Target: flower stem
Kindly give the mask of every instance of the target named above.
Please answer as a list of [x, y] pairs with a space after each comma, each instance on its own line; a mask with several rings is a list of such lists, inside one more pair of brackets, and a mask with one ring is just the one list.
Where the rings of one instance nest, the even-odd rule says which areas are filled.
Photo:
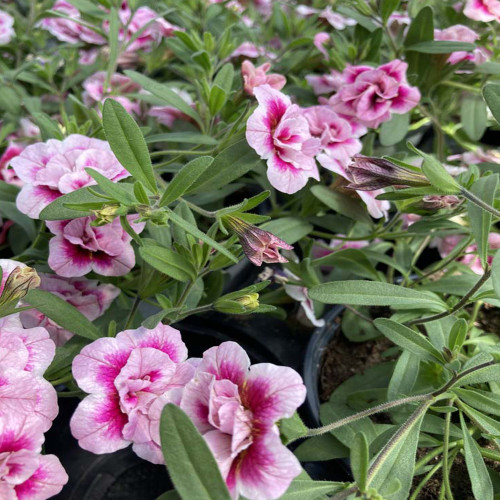
[[460, 194], [474, 204], [498, 218], [500, 218], [500, 212], [493, 207], [482, 200], [471, 192], [466, 189], [462, 187]]
[[476, 283], [462, 298], [453, 308], [448, 311], [434, 315], [418, 319], [413, 320], [406, 323], [407, 326], [412, 326], [421, 324], [441, 319], [448, 316], [453, 314], [458, 311], [468, 303], [469, 299], [473, 296], [476, 291], [478, 291], [489, 278], [491, 274], [491, 268], [488, 267], [484, 273], [481, 277]]
[[[445, 424], [443, 446], [443, 478], [445, 494], [447, 500], [453, 500], [453, 496], [449, 479], [448, 467], [449, 461], [449, 442], [450, 432], [451, 416], [451, 412], [448, 412], [445, 417]], [[448, 401], [448, 405], [451, 406], [453, 405], [453, 398]]]

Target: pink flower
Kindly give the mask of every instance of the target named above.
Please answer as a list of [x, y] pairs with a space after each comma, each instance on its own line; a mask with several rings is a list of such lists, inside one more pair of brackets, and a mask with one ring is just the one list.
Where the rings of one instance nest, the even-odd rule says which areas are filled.
[[84, 66], [88, 66], [93, 65], [96, 61], [99, 55], [99, 49], [95, 48], [91, 48], [93, 49], [84, 50], [80, 50], [79, 53], [79, 57], [78, 61], [80, 65]]
[[320, 12], [319, 17], [324, 19], [333, 27], [337, 30], [342, 30], [349, 26], [353, 26], [357, 24], [357, 21], [351, 18], [346, 17], [338, 13], [333, 12], [331, 6], [327, 6], [324, 10]]
[[0, 45], [5, 45], [9, 43], [11, 39], [15, 36], [14, 23], [14, 19], [11, 15], [4, 11], [0, 10]]
[[194, 368], [186, 361], [187, 349], [181, 339], [180, 332], [160, 323], [154, 330], [142, 328], [121, 332], [114, 338], [101, 338], [84, 347], [73, 361], [73, 375], [80, 388], [90, 394], [78, 406], [70, 422], [72, 433], [82, 448], [97, 454], [114, 452], [133, 443], [133, 450], [141, 457], [154, 463], [163, 463], [159, 437], [159, 420], [150, 416], [151, 406], [158, 400], [164, 406], [167, 402], [179, 403], [183, 386], [192, 378]]
[[[79, 277], [93, 271], [104, 276], [121, 276], [129, 272], [135, 266], [135, 255], [131, 243], [131, 237], [125, 232], [120, 223], [120, 219], [116, 218], [109, 224], [102, 226], [90, 226], [95, 217], [84, 217], [67, 221], [47, 221], [47, 227], [55, 236], [49, 241], [49, 253], [48, 264], [59, 276], [68, 277]], [[133, 224], [133, 228], [138, 234], [144, 229], [145, 223]], [[135, 220], [136, 216], [129, 216], [129, 222]]]
[[321, 153], [317, 155], [317, 160], [323, 167], [342, 175], [344, 175], [346, 167], [351, 163], [353, 156], [361, 151], [362, 145], [358, 138], [367, 132], [365, 127], [340, 116], [328, 106], [313, 106], [304, 110], [304, 114], [309, 124], [311, 135], [318, 138], [321, 142]]
[[471, 19], [484, 22], [495, 21], [500, 22], [500, 0], [467, 0], [463, 13]]
[[262, 85], [267, 84], [274, 89], [280, 90], [286, 85], [286, 79], [283, 75], [277, 74], [266, 74], [270, 69], [272, 65], [268, 62], [256, 68], [249, 60], [245, 60], [242, 64], [241, 69], [245, 91], [250, 95], [254, 95], [254, 88]]
[[293, 247], [271, 233], [248, 223], [243, 220], [233, 216], [228, 216], [223, 219], [227, 226], [237, 234], [245, 254], [250, 261], [256, 266], [260, 266], [264, 263], [285, 263], [289, 261], [278, 252], [280, 248], [292, 250]]
[[314, 37], [313, 42], [315, 46], [324, 56], [327, 61], [330, 59], [328, 52], [325, 47], [325, 43], [326, 45], [330, 40], [330, 36], [328, 33], [324, 32], [319, 32], [321, 33], [317, 33]]
[[[65, 278], [55, 275], [40, 273], [41, 282], [40, 289], [47, 291], [71, 304], [77, 309], [88, 319], [92, 321], [103, 315], [110, 306], [114, 300], [119, 294], [121, 290], [110, 284], [98, 284], [98, 280], [89, 280], [85, 278]], [[23, 326], [27, 328], [32, 328], [38, 326], [42, 326], [49, 332], [50, 336], [57, 346], [62, 345], [74, 335], [58, 325], [42, 313], [34, 309], [21, 312], [20, 316]]]
[[12, 159], [20, 155], [25, 148], [25, 146], [21, 143], [9, 141], [7, 147], [4, 151], [0, 158], [0, 179], [9, 184], [17, 185], [22, 186], [22, 181], [18, 178], [13, 169], [9, 168], [10, 162]]
[[251, 42], [244, 42], [237, 47], [229, 57], [229, 59], [234, 59], [242, 56], [246, 58], [252, 58], [265, 57], [269, 59], [275, 59], [277, 54], [270, 52], [264, 47], [255, 45]]
[[224, 342], [218, 347], [213, 347], [205, 352], [192, 380], [185, 386], [180, 406], [188, 415], [202, 434], [213, 453], [234, 500], [241, 495], [251, 500], [276, 499], [286, 491], [292, 480], [302, 471], [298, 460], [281, 442], [276, 423], [283, 418], [291, 417], [305, 399], [306, 390], [299, 375], [291, 368], [265, 363], [250, 366], [250, 362], [244, 350], [235, 342]]
[[496, 150], [484, 150], [479, 147], [472, 151], [468, 151], [464, 153], [450, 156], [446, 160], [453, 161], [460, 161], [465, 167], [449, 167], [455, 169], [460, 168], [461, 170], [457, 172], [457, 174], [462, 172], [467, 171], [466, 165], [467, 166], [471, 164], [488, 163], [493, 163], [500, 164], [500, 153]]
[[0, 497], [4, 500], [45, 500], [59, 493], [68, 480], [67, 475], [56, 456], [40, 454], [43, 441], [43, 429], [32, 420], [27, 420], [24, 416], [13, 413], [6, 417], [0, 418]]
[[111, 96], [117, 101], [130, 113], [140, 114], [140, 106], [139, 102], [134, 102], [122, 94], [136, 93], [141, 90], [141, 86], [135, 83], [127, 76], [115, 73], [111, 76], [108, 89], [104, 89], [106, 75], [106, 71], [99, 71], [85, 80], [82, 85], [84, 89], [82, 96], [83, 101], [87, 106], [91, 106], [97, 103], [102, 103], [106, 97]]
[[85, 172], [85, 168], [92, 168], [111, 180], [116, 182], [130, 175], [117, 160], [106, 141], [90, 138], [74, 133], [62, 141], [51, 139], [46, 142], [34, 144], [27, 147], [16, 157], [12, 159], [10, 163], [16, 173], [25, 184], [22, 188], [17, 198], [17, 208], [23, 213], [32, 218], [37, 218], [43, 208], [62, 195], [97, 183]]
[[292, 194], [303, 188], [310, 177], [319, 180], [319, 174], [314, 157], [318, 150], [319, 140], [311, 136], [307, 120], [297, 105], [292, 105], [289, 97], [267, 85], [253, 89], [259, 105], [247, 121], [246, 139], [248, 143], [257, 153], [261, 158], [267, 160], [268, 169], [267, 175], [271, 185], [281, 192]]
[[[41, 20], [40, 25], [42, 28], [48, 30], [50, 33], [61, 41], [74, 44], [82, 41], [93, 44], [103, 44], [107, 41], [103, 37], [90, 28], [72, 20], [60, 17], [50, 17]], [[81, 16], [79, 10], [67, 1], [63, 0], [57, 0], [51, 9], [65, 15], [71, 18], [80, 20]]]
[[[188, 122], [191, 118], [176, 108], [169, 106], [152, 106], [148, 113], [149, 116], [157, 117], [158, 122], [170, 128], [172, 128], [176, 120], [180, 119]], [[186, 91], [173, 87], [169, 88], [185, 101], [188, 105], [193, 106], [194, 104], [191, 95]]]
[[122, 33], [122, 37], [128, 42], [134, 35], [140, 31], [140, 34], [127, 46], [126, 51], [131, 53], [139, 51], [149, 52], [155, 48], [163, 38], [174, 36], [175, 31], [183, 31], [183, 29], [168, 22], [156, 12], [150, 8], [145, 6], [139, 7], [133, 14], [126, 1], [122, 3], [119, 14], [122, 25], [126, 27], [126, 33]]
[[307, 75], [306, 80], [313, 90], [316, 95], [327, 94], [331, 93], [340, 89], [343, 84], [343, 78], [341, 74], [337, 71], [331, 70], [330, 74], [318, 75]]
[[[475, 243], [465, 248], [465, 255], [456, 261], [468, 266], [469, 266], [474, 273], [481, 275], [485, 272], [481, 264], [481, 261], [477, 253], [477, 246]], [[444, 258], [448, 255], [459, 245], [463, 238], [461, 235], [452, 235], [442, 238], [438, 238], [432, 242], [431, 247], [437, 248], [442, 258]], [[488, 242], [490, 250], [496, 250], [500, 248], [500, 234], [496, 233], [490, 233], [489, 235]], [[490, 266], [493, 260], [493, 256], [489, 255], [487, 260]]]
[[[473, 43], [479, 39], [479, 35], [467, 26], [458, 24], [449, 27], [443, 30], [434, 29], [434, 39], [444, 41], [455, 41]], [[481, 47], [478, 47], [471, 52], [461, 51], [452, 52], [447, 61], [448, 63], [453, 65], [463, 61], [471, 61], [477, 64], [481, 64], [487, 61], [489, 54], [487, 50]]]
[[409, 111], [417, 105], [421, 97], [418, 88], [409, 86], [406, 77], [407, 64], [397, 59], [376, 68], [365, 66], [349, 66], [343, 71], [344, 84], [335, 95], [330, 98], [329, 103], [336, 112], [354, 117], [361, 123], [370, 128], [375, 128], [384, 122], [390, 120], [392, 113], [403, 114]]

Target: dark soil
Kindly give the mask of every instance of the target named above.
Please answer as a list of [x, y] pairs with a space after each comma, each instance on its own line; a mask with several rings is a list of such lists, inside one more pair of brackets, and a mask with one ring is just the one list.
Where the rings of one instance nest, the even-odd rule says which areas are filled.
[[320, 401], [327, 401], [335, 389], [345, 381], [354, 375], [363, 373], [367, 368], [388, 360], [382, 356], [384, 351], [392, 345], [390, 341], [384, 338], [374, 340], [361, 343], [356, 343], [348, 341], [343, 334], [337, 334], [327, 348], [324, 355], [320, 381]]
[[500, 308], [488, 305], [484, 305], [480, 312], [478, 316], [478, 322], [480, 328], [487, 332], [496, 334], [500, 336]]

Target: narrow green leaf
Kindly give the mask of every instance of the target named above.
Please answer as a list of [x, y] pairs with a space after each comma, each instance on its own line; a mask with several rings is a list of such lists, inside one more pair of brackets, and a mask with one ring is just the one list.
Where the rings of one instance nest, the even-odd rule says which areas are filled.
[[22, 213], [17, 209], [15, 202], [1, 200], [0, 203], [0, 212], [5, 218], [10, 220], [16, 224], [23, 229], [23, 230], [30, 239], [30, 240], [34, 240], [36, 236], [36, 229], [35, 224], [33, 220]]
[[91, 323], [84, 315], [73, 306], [64, 300], [49, 292], [37, 289], [30, 291], [23, 300], [38, 310], [56, 323], [61, 327], [79, 336], [94, 340], [102, 336], [96, 326]]
[[169, 249], [163, 247], [152, 245], [148, 245], [139, 247], [139, 253], [144, 260], [153, 267], [164, 274], [178, 281], [185, 282], [190, 280], [194, 281], [196, 278], [196, 271], [194, 268], [192, 263], [179, 254]]
[[[84, 217], [90, 215], [91, 215], [90, 206], [104, 203], [105, 199], [94, 194], [87, 188], [83, 188], [59, 197], [42, 210], [39, 216], [40, 220], [67, 220]], [[84, 211], [76, 210], [65, 206], [76, 206], [81, 205], [90, 207], [89, 209]]]
[[384, 23], [386, 23], [390, 16], [399, 6], [401, 0], [381, 0], [379, 8], [381, 17]]
[[288, 243], [292, 244], [298, 241], [308, 234], [309, 232], [313, 230], [313, 226], [303, 219], [292, 217], [284, 217], [267, 222], [261, 225], [261, 228], [274, 234]]
[[488, 83], [483, 89], [483, 96], [496, 121], [500, 124], [500, 84], [496, 83]]
[[167, 187], [160, 201], [159, 206], [162, 207], [171, 203], [181, 197], [204, 172], [213, 163], [214, 158], [207, 156], [202, 156], [191, 161], [182, 167], [182, 168], [174, 177]]
[[345, 483], [326, 481], [318, 481], [295, 479], [291, 484], [287, 491], [283, 496], [279, 497], [279, 500], [319, 500], [325, 498], [325, 495], [329, 494], [330, 495], [343, 489], [347, 486]]
[[224, 255], [232, 261], [236, 263], [238, 262], [238, 258], [236, 257], [223, 246], [214, 240], [198, 229], [193, 225], [185, 220], [174, 212], [169, 210], [169, 216], [173, 223], [183, 229], [190, 234], [201, 240]]
[[483, 500], [493, 500], [494, 495], [492, 483], [478, 445], [470, 435], [462, 414], [460, 414], [460, 420], [463, 433], [465, 460], [470, 479], [473, 492], [475, 498]]
[[475, 49], [475, 45], [471, 43], [451, 41], [442, 41], [434, 40], [432, 41], [420, 42], [406, 47], [406, 51], [412, 51], [421, 53], [426, 54], [449, 54], [455, 51], [471, 51]]
[[57, 122], [52, 119], [44, 113], [39, 112], [32, 115], [35, 122], [39, 127], [41, 132], [42, 140], [46, 141], [50, 139], [55, 139], [62, 140], [63, 136], [62, 132]]
[[282, 419], [279, 424], [280, 434], [285, 444], [305, 436], [307, 435], [308, 429], [305, 425], [300, 417], [297, 412], [291, 417], [286, 419]]
[[201, 126], [203, 125], [200, 117], [196, 111], [177, 94], [172, 90], [166, 86], [139, 73], [131, 70], [124, 70], [125, 74], [131, 78], [135, 82], [139, 84], [143, 88], [162, 100], [167, 105], [174, 107], [193, 119]]
[[494, 382], [500, 382], [500, 363], [491, 365], [485, 366], [465, 375], [456, 382], [453, 386], [461, 387], [466, 385], [470, 385], [483, 383]]
[[462, 101], [460, 114], [462, 126], [465, 132], [472, 141], [477, 141], [481, 138], [485, 131], [487, 126], [487, 109], [484, 101], [481, 96], [473, 95], [467, 95]]
[[491, 277], [494, 290], [498, 298], [500, 298], [500, 252], [497, 252], [493, 260], [491, 268]]
[[181, 496], [174, 490], [169, 490], [158, 497], [156, 500], [182, 500]]
[[295, 449], [294, 453], [300, 461], [322, 461], [331, 460], [337, 458], [349, 457], [349, 449], [331, 434], [325, 434], [323, 435], [314, 437], [308, 439], [302, 443]]
[[363, 493], [366, 490], [369, 459], [369, 448], [367, 439], [364, 433], [361, 432], [356, 434], [351, 450], [350, 458], [351, 460], [351, 469], [355, 480], [359, 488]]
[[477, 389], [469, 389], [457, 388], [452, 391], [459, 396], [461, 400], [480, 411], [488, 413], [496, 416], [500, 416], [500, 395], [498, 394]]
[[155, 178], [148, 149], [142, 133], [138, 125], [121, 104], [109, 98], [104, 102], [103, 113], [103, 126], [106, 137], [114, 154], [125, 169], [130, 172], [134, 179], [141, 181], [154, 193], [158, 192]]
[[162, 449], [168, 471], [177, 492], [183, 500], [230, 500], [230, 496], [213, 455], [205, 441], [189, 418], [180, 408], [173, 404], [167, 404], [163, 410], [160, 422], [160, 434]]
[[119, 202], [126, 206], [134, 205], [136, 201], [133, 195], [125, 188], [120, 184], [113, 182], [95, 170], [91, 168], [86, 168], [85, 170], [97, 183], [104, 193], [105, 193], [112, 197]]
[[375, 320], [375, 326], [388, 338], [394, 343], [418, 356], [422, 359], [439, 363], [444, 364], [445, 360], [441, 352], [436, 349], [423, 335], [405, 326], [387, 318], [379, 318]]
[[[486, 211], [469, 201], [467, 201], [467, 209], [470, 222], [471, 230], [478, 247], [477, 251], [482, 263], [483, 267], [487, 264], [489, 245], [488, 241], [491, 228], [492, 214]], [[493, 205], [494, 200], [499, 178], [498, 174], [493, 174], [488, 176], [480, 178], [471, 186], [470, 191], [488, 204]]]
[[432, 311], [440, 312], [447, 310], [447, 306], [435, 295], [417, 291], [392, 284], [352, 280], [354, 281], [339, 281], [320, 284], [314, 287], [309, 290], [309, 295], [312, 300], [317, 300], [322, 303], [335, 304], [367, 305], [372, 306], [377, 305], [405, 309], [425, 309]]
[[452, 352], [455, 348], [459, 349], [461, 348], [466, 338], [468, 326], [466, 320], [460, 317], [454, 324], [450, 332], [448, 342], [448, 347]]
[[146, 137], [146, 142], [149, 143], [163, 142], [180, 143], [186, 143], [200, 145], [217, 145], [218, 143], [217, 139], [195, 132], [173, 132], [169, 133], [165, 133], [157, 134]]
[[387, 396], [388, 400], [394, 400], [398, 398], [411, 395], [420, 370], [420, 357], [406, 350], [402, 352], [402, 353], [397, 362], [387, 390]]
[[370, 261], [362, 251], [358, 249], [345, 249], [330, 253], [330, 254], [314, 260], [312, 264], [317, 267], [328, 266], [332, 266], [351, 271], [358, 276], [379, 281], [379, 275], [373, 266]]

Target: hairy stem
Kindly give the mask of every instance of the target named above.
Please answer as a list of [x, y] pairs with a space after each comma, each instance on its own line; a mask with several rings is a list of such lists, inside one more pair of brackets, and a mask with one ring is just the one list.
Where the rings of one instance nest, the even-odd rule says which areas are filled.
[[471, 192], [466, 189], [462, 187], [460, 194], [474, 204], [498, 218], [500, 218], [500, 212], [493, 207], [482, 200]]
[[[453, 497], [450, 484], [448, 471], [449, 457], [449, 442], [450, 432], [451, 416], [451, 412], [448, 412], [445, 417], [445, 424], [443, 446], [443, 478], [445, 495], [448, 500], [453, 500]], [[449, 406], [453, 405], [453, 398], [448, 401]]]

